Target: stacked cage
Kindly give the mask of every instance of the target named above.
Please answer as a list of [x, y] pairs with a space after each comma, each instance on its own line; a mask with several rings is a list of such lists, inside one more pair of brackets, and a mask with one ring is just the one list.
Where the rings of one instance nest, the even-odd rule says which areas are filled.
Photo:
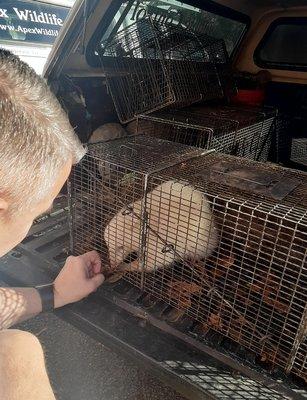
[[153, 137], [141, 135], [91, 146], [81, 165], [75, 166], [70, 183], [72, 251], [77, 255], [94, 248], [98, 250], [114, 275], [120, 277], [174, 308], [181, 315], [186, 314], [198, 322], [204, 335], [209, 330], [216, 331], [258, 354], [264, 360], [306, 379], [307, 375], [306, 349], [307, 299], [306, 289], [307, 279], [306, 245], [307, 241], [307, 176], [301, 173], [213, 152], [205, 152], [199, 149]]
[[140, 20], [112, 36], [98, 50], [107, 81], [120, 121], [125, 123], [135, 118], [138, 114], [151, 112], [166, 107], [182, 107], [203, 100], [220, 98], [224, 96], [224, 87], [230, 75], [228, 56], [224, 41], [215, 39], [203, 34], [197, 34], [179, 25], [162, 24], [147, 17]]
[[229, 60], [224, 41], [216, 39], [204, 34], [196, 33], [179, 25], [163, 24], [147, 16], [110, 37], [107, 41], [102, 44], [99, 53], [109, 89], [120, 121], [126, 123], [138, 117], [138, 128], [136, 133], [147, 133], [176, 142], [207, 149], [212, 149], [229, 154], [233, 154], [250, 159], [267, 161], [272, 138], [274, 134], [276, 112], [272, 109], [260, 110], [255, 108], [218, 106], [214, 107], [203, 107], [199, 110], [186, 111], [186, 107], [200, 101], [217, 99], [225, 97], [225, 87], [234, 87]]
[[204, 106], [189, 110], [162, 111], [146, 115], [138, 116], [137, 133], [145, 133], [157, 137], [172, 141], [202, 148], [209, 150], [214, 149], [219, 152], [238, 156], [253, 160], [265, 161], [268, 159], [275, 123], [276, 112], [272, 109], [261, 110], [257, 109], [242, 107], [219, 106], [213, 107]]

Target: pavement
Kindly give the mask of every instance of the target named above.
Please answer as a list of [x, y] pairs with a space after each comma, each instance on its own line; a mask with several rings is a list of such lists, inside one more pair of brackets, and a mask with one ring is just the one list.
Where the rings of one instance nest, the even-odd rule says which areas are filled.
[[40, 339], [45, 352], [47, 369], [57, 400], [160, 400], [185, 400], [180, 395], [151, 376], [144, 370], [137, 367], [134, 363], [122, 358], [102, 345], [51, 313], [47, 313], [38, 316], [15, 327], [32, 332]]

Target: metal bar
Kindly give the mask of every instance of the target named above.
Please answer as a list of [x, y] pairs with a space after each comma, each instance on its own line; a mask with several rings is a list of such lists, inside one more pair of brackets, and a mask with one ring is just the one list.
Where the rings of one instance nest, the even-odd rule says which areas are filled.
[[75, 218], [73, 201], [72, 190], [72, 185], [71, 178], [69, 178], [67, 182], [67, 184], [68, 196], [67, 196], [69, 211], [68, 216], [68, 220], [70, 239], [70, 243], [69, 241], [70, 249], [70, 254], [74, 254], [75, 245], [74, 244], [74, 224]]
[[295, 359], [300, 346], [305, 339], [307, 335], [307, 306], [306, 304], [302, 317], [299, 327], [299, 328], [295, 337], [292, 349], [289, 358], [287, 362], [286, 372], [288, 373], [292, 370]]
[[145, 264], [146, 252], [146, 246], [147, 232], [148, 222], [147, 203], [148, 181], [148, 174], [145, 175], [144, 184], [144, 196], [141, 203], [141, 218], [140, 216], [141, 224], [141, 236], [140, 250], [141, 252], [140, 259], [141, 275], [142, 273], [141, 280], [141, 288], [143, 291], [144, 285]]
[[188, 122], [184, 122], [178, 121], [174, 119], [172, 120], [159, 117], [156, 116], [151, 114], [147, 115], [148, 114], [140, 114], [142, 115], [138, 115], [137, 120], [141, 119], [156, 122], [161, 122], [167, 124], [172, 125], [176, 124], [176, 126], [186, 127], [187, 125], [192, 129], [202, 130], [203, 131], [207, 129], [208, 133], [212, 133], [212, 129], [206, 127], [202, 125], [198, 125]]

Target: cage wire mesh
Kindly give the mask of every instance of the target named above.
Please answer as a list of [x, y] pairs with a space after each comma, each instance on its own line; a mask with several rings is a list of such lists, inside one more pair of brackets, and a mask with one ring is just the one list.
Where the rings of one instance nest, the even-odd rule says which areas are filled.
[[153, 136], [176, 142], [207, 149], [214, 149], [219, 152], [230, 154], [254, 160], [267, 161], [274, 132], [276, 111], [272, 109], [262, 110], [244, 107], [226, 106], [222, 106], [210, 107], [207, 106], [186, 110], [161, 111], [146, 115], [146, 114], [138, 116], [136, 132]]
[[198, 322], [204, 335], [211, 330], [216, 331], [260, 355], [262, 360], [307, 379], [306, 345], [307, 223], [307, 178], [306, 174], [244, 159], [210, 152], [148, 136], [141, 135], [91, 146], [82, 163], [75, 167], [71, 177], [71, 226], [73, 253], [80, 254], [95, 247], [117, 275], [143, 290], [147, 295], [162, 300], [171, 306], [179, 316], [186, 314]]
[[291, 161], [292, 161], [307, 167], [307, 138], [294, 138], [293, 140], [292, 138], [291, 155]]
[[197, 34], [179, 25], [163, 24], [153, 20], [149, 17], [145, 17], [117, 33], [102, 44], [98, 51], [117, 113], [121, 122], [125, 123], [135, 118], [138, 114], [151, 112], [165, 107], [172, 106], [180, 107], [204, 100], [220, 98], [224, 95], [224, 85], [229, 81], [230, 73], [228, 54], [223, 40], [216, 39], [204, 34]]

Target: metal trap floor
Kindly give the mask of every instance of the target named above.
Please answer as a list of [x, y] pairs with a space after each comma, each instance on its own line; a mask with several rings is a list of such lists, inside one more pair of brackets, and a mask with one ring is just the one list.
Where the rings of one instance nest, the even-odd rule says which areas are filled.
[[[195, 399], [251, 399], [276, 400], [288, 398], [299, 399], [307, 399], [307, 392], [294, 386], [290, 388], [288, 382], [279, 381], [270, 377], [261, 370], [252, 368], [254, 359], [246, 360], [245, 364], [239, 358], [235, 359], [225, 352], [213, 348], [199, 336], [196, 325], [189, 319], [184, 317], [173, 323], [169, 322], [172, 318], [172, 310], [161, 302], [157, 302], [122, 280], [115, 284], [106, 284], [93, 295], [83, 301], [57, 311], [56, 314], [90, 336], [123, 355], [130, 357], [188, 398]], [[1, 260], [0, 269], [2, 279], [10, 285], [32, 285], [48, 282], [56, 276], [69, 251], [69, 233], [67, 219], [66, 197], [62, 196], [56, 200], [53, 211], [36, 222], [23, 242]], [[211, 338], [215, 343], [218, 338]]]

